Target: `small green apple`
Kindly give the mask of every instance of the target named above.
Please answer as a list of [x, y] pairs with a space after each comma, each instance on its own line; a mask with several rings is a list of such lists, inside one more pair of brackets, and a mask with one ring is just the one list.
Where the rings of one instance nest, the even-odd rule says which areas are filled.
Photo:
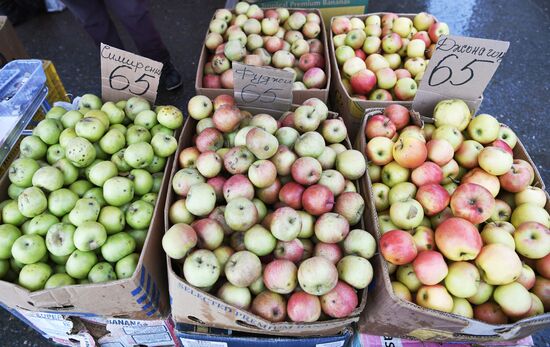
[[47, 155], [46, 157], [47, 161], [50, 165], [54, 165], [57, 161], [65, 157], [65, 152], [63, 148], [59, 144], [55, 144], [55, 145], [50, 146], [47, 151]]
[[65, 149], [66, 153], [66, 158], [75, 166], [80, 168], [85, 167], [89, 165], [95, 160], [96, 156], [96, 152], [94, 147], [86, 138], [76, 137], [70, 140], [69, 140]]
[[62, 116], [60, 120], [64, 128], [74, 128], [76, 124], [79, 120], [83, 118], [83, 114], [78, 111], [74, 110], [70, 111], [69, 111]]
[[74, 244], [73, 238], [76, 228], [72, 224], [62, 223], [56, 223], [49, 228], [46, 235], [45, 242], [47, 248], [49, 252], [55, 256], [61, 257], [64, 256], [69, 256], [76, 248]]
[[22, 215], [26, 217], [32, 218], [38, 215], [44, 211], [47, 207], [47, 199], [44, 193], [39, 188], [35, 187], [29, 187], [24, 190], [18, 197], [18, 208]]
[[32, 178], [34, 174], [40, 167], [40, 166], [36, 160], [29, 158], [19, 158], [14, 161], [10, 166], [8, 170], [8, 174], [10, 181], [18, 186], [26, 188], [32, 186]]
[[45, 119], [38, 123], [36, 127], [33, 130], [33, 135], [38, 136], [45, 144], [52, 145], [58, 143], [60, 134], [63, 130], [63, 126], [59, 120], [49, 118], [51, 119]]
[[111, 155], [125, 147], [126, 141], [124, 134], [120, 130], [116, 129], [111, 129], [100, 139], [99, 144], [100, 148], [106, 153], [111, 154]]
[[81, 96], [81, 97], [78, 104], [78, 108], [81, 109], [85, 108], [86, 109], [95, 109], [97, 110], [101, 108], [102, 104], [102, 103], [101, 99], [97, 96], [93, 94], [85, 94]]
[[101, 210], [97, 221], [103, 225], [108, 235], [120, 232], [124, 229], [126, 223], [124, 214], [120, 208], [113, 206], [104, 206]]
[[0, 224], [0, 259], [5, 260], [9, 259], [11, 256], [11, 250], [14, 243], [21, 235], [21, 231], [16, 227], [12, 225], [8, 224]]
[[134, 229], [145, 229], [149, 227], [153, 214], [154, 206], [142, 200], [138, 200], [132, 203], [131, 203], [127, 210], [125, 215], [127, 224]]
[[158, 109], [157, 118], [159, 123], [168, 128], [172, 129], [176, 129], [182, 126], [183, 122], [183, 117], [182, 113], [179, 109], [174, 106], [163, 106]]
[[126, 149], [124, 153], [124, 159], [131, 167], [136, 168], [144, 168], [150, 165], [152, 162], [154, 154], [153, 147], [148, 143], [144, 142], [140, 142], [129, 145]]
[[53, 224], [59, 223], [59, 219], [55, 216], [51, 214], [46, 212], [39, 215], [30, 220], [27, 232], [27, 234], [37, 234], [41, 236], [46, 236], [49, 229]]
[[91, 251], [82, 251], [77, 249], [71, 254], [67, 260], [65, 267], [66, 267], [67, 274], [76, 279], [82, 279], [86, 278], [92, 267], [96, 264], [98, 260], [95, 252]]
[[86, 222], [95, 221], [97, 220], [100, 210], [100, 206], [98, 202], [94, 199], [88, 198], [80, 198], [76, 203], [74, 207], [69, 214], [69, 219], [72, 224], [78, 227], [79, 226]]
[[133, 183], [130, 179], [123, 177], [118, 176], [109, 179], [104, 183], [103, 188], [103, 195], [108, 204], [114, 206], [118, 207], [130, 202], [134, 196], [134, 187]]
[[133, 237], [126, 232], [119, 232], [108, 237], [106, 242], [101, 248], [101, 254], [106, 261], [113, 262], [117, 262], [134, 251], [136, 247], [136, 243]]
[[141, 142], [150, 142], [152, 138], [152, 137], [148, 129], [142, 126], [138, 125], [134, 125], [130, 127], [129, 127], [125, 135], [126, 137], [126, 141], [127, 145], [129, 145]]
[[34, 234], [28, 235], [22, 235], [13, 243], [12, 248], [12, 255], [15, 260], [21, 263], [26, 264], [30, 264], [35, 263], [41, 260], [47, 254], [47, 250], [45, 245], [44, 240], [40, 235]]
[[67, 286], [75, 284], [75, 280], [67, 274], [65, 273], [55, 273], [48, 279], [44, 286], [45, 289], [49, 289]]
[[52, 270], [50, 266], [44, 263], [37, 263], [35, 264], [29, 264], [24, 266], [21, 270], [19, 274], [18, 283], [23, 287], [31, 291], [43, 289], [52, 272]]
[[34, 159], [42, 159], [46, 155], [48, 147], [38, 136], [33, 135], [31, 136], [27, 136], [22, 139], [19, 148], [22, 157]]
[[115, 103], [110, 101], [105, 103], [104, 103], [101, 108], [101, 112], [102, 110], [108, 117], [110, 123], [113, 124], [120, 124], [123, 120], [125, 116], [123, 109], [117, 107]]
[[106, 262], [100, 262], [95, 264], [92, 268], [88, 274], [88, 280], [92, 283], [98, 283], [111, 281], [116, 280], [116, 275], [112, 265]]
[[33, 176], [32, 181], [33, 186], [40, 188], [42, 188], [47, 191], [52, 191], [57, 190], [63, 187], [64, 181], [64, 176], [62, 172], [58, 169], [52, 166], [45, 166], [37, 170]]
[[133, 253], [126, 256], [118, 261], [115, 266], [115, 271], [118, 279], [130, 278], [134, 273], [136, 268], [139, 261], [139, 256], [137, 253]]

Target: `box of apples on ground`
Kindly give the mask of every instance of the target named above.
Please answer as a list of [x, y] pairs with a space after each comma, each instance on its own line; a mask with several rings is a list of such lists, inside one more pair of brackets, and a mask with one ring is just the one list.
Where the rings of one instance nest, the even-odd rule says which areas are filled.
[[511, 129], [490, 115], [482, 114], [472, 118], [473, 112], [463, 100], [440, 100], [429, 117], [423, 117], [399, 104], [368, 110], [355, 146], [368, 158], [368, 174], [362, 180], [365, 197], [373, 222], [367, 226], [378, 239], [380, 253], [375, 261], [375, 286], [370, 292], [369, 302], [359, 324], [360, 330], [376, 334], [442, 341], [495, 341], [522, 338], [550, 324], [550, 267], [550, 203], [540, 176], [524, 147]]
[[[449, 35], [450, 31], [447, 24], [439, 21], [431, 14], [422, 12], [417, 14], [373, 13], [366, 15], [333, 17], [330, 24], [331, 33], [329, 37], [329, 44], [332, 74], [334, 78], [331, 92], [333, 105], [342, 116], [350, 129], [359, 129], [366, 108], [385, 107], [395, 103], [410, 107], [415, 96], [436, 44], [441, 35]], [[482, 99], [480, 95], [476, 100], [471, 100], [477, 111]]]
[[162, 203], [165, 199], [173, 156], [177, 148], [176, 134], [183, 124], [183, 114], [175, 106], [161, 106], [154, 108], [144, 99], [135, 97], [115, 103], [102, 101], [95, 95], [87, 94], [81, 97], [77, 109], [67, 110], [61, 107], [53, 107], [33, 130], [32, 135], [21, 139], [18, 158], [12, 163], [0, 182], [0, 209], [1, 213], [0, 236], [0, 301], [8, 307], [35, 311], [54, 312], [72, 315], [124, 316], [136, 319], [157, 319], [168, 316], [169, 308], [162, 252], [160, 248], [163, 226]]
[[318, 98], [325, 102], [328, 100], [331, 75], [327, 42], [327, 35], [322, 17], [318, 9], [263, 9], [254, 4], [239, 2], [233, 11], [222, 9], [216, 11], [210, 23], [198, 64], [195, 88], [197, 94], [213, 98], [221, 94], [233, 95], [233, 61], [255, 66], [268, 66], [289, 71], [294, 75], [293, 92], [293, 103], [300, 104], [312, 97]]
[[168, 257], [168, 279], [173, 319], [178, 323], [187, 323], [271, 335], [305, 336], [334, 334], [357, 321], [367, 299], [367, 288], [373, 276], [370, 260], [376, 250], [374, 237], [363, 229], [364, 200], [357, 190], [356, 181], [366, 173], [366, 162], [360, 151], [352, 150], [344, 123], [320, 99], [310, 99], [280, 117], [267, 114], [254, 114], [236, 107], [232, 96], [222, 95], [212, 101], [205, 96], [194, 96], [188, 104], [189, 117], [184, 127], [177, 163], [173, 168], [170, 191], [167, 198], [165, 219], [167, 231], [162, 242]]

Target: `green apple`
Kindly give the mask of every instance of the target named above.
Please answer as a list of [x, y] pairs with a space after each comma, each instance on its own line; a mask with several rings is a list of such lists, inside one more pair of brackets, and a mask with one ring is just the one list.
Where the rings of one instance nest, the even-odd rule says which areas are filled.
[[520, 316], [528, 312], [531, 307], [532, 300], [528, 290], [524, 286], [517, 282], [513, 282], [508, 284], [499, 286], [494, 290], [493, 297], [497, 304], [500, 305], [505, 314], [515, 317]]
[[106, 114], [111, 124], [120, 124], [123, 120], [125, 116], [123, 109], [117, 107], [115, 103], [110, 101], [106, 102], [102, 105], [101, 110], [102, 111]]
[[137, 115], [138, 114], [142, 111], [144, 110], [148, 110], [152, 109], [148, 101], [140, 97], [130, 97], [132, 98], [128, 99], [124, 108], [125, 114], [132, 120], [134, 120]]
[[163, 171], [165, 167], [167, 159], [165, 157], [161, 157], [154, 155], [150, 165], [145, 168], [147, 171], [153, 174], [156, 173]]
[[455, 127], [461, 131], [465, 130], [469, 123], [471, 118], [471, 113], [469, 109], [467, 104], [463, 101], [459, 99], [453, 99], [449, 100], [442, 100], [436, 105], [434, 109], [433, 116], [435, 120], [435, 126], [439, 127], [443, 125], [449, 125]]
[[47, 254], [47, 250], [45, 245], [44, 240], [40, 235], [34, 234], [28, 235], [23, 235], [18, 238], [13, 244], [11, 249], [13, 258], [17, 261], [24, 264], [30, 264], [35, 263], [41, 260]]
[[100, 110], [90, 110], [84, 114], [84, 118], [94, 118], [99, 120], [103, 125], [105, 130], [109, 128], [110, 124], [110, 123], [109, 119], [106, 113]]
[[550, 228], [550, 217], [548, 212], [543, 208], [534, 204], [530, 203], [525, 203], [516, 207], [513, 212], [510, 220], [514, 227], [517, 228], [524, 222], [537, 222], [541, 224], [547, 228]]
[[48, 197], [48, 209], [54, 216], [61, 217], [69, 213], [74, 207], [78, 199], [78, 195], [70, 190], [65, 188], [60, 189], [52, 192]]
[[93, 109], [97, 110], [101, 108], [102, 107], [102, 103], [101, 99], [97, 96], [93, 94], [85, 94], [81, 96], [81, 97], [78, 104], [78, 108], [81, 109], [85, 108], [88, 109]]
[[132, 125], [134, 126], [129, 127], [125, 135], [126, 137], [126, 141], [127, 145], [129, 145], [141, 142], [150, 142], [152, 138], [152, 137], [148, 129], [142, 126], [136, 125]]
[[131, 203], [127, 210], [125, 215], [127, 224], [132, 228], [137, 229], [144, 229], [149, 227], [153, 214], [154, 206], [142, 200], [138, 200]]
[[[8, 273], [8, 272], [10, 269], [10, 265], [9, 260], [0, 260], [0, 279], [4, 279]], [[8, 280], [10, 279], [5, 279]]]
[[111, 160], [117, 167], [118, 171], [121, 172], [127, 172], [131, 170], [133, 168], [125, 161], [124, 156], [126, 148], [125, 150], [124, 148], [112, 155]]
[[77, 249], [71, 254], [67, 260], [65, 267], [66, 267], [67, 274], [76, 279], [82, 279], [86, 278], [92, 267], [96, 264], [98, 260], [96, 254], [92, 251], [82, 251]]
[[83, 116], [81, 112], [75, 110], [71, 110], [66, 113], [62, 116], [60, 120], [64, 128], [74, 128], [76, 124], [79, 120], [83, 118]]
[[102, 224], [92, 221], [87, 221], [78, 226], [74, 232], [73, 239], [75, 246], [78, 250], [85, 251], [92, 251], [101, 247], [105, 243], [107, 238], [107, 234], [105, 229]]
[[73, 225], [65, 223], [58, 223], [51, 226], [48, 230], [46, 235], [45, 242], [47, 248], [50, 253], [56, 256], [62, 257], [63, 256], [69, 256], [76, 248], [74, 244], [73, 237], [76, 229]]
[[32, 181], [33, 186], [40, 188], [42, 188], [47, 191], [52, 191], [57, 190], [63, 187], [64, 181], [64, 177], [62, 172], [56, 168], [52, 166], [44, 166], [37, 170], [33, 176]]
[[122, 177], [117, 176], [109, 179], [104, 183], [103, 188], [103, 195], [108, 204], [114, 206], [118, 207], [130, 202], [134, 196], [134, 187], [133, 183], [130, 179]]
[[33, 136], [27, 136], [22, 139], [19, 148], [21, 156], [24, 157], [34, 159], [42, 159], [46, 155], [48, 147], [38, 136], [31, 135]]
[[164, 126], [171, 129], [176, 129], [182, 126], [183, 122], [183, 117], [182, 113], [179, 109], [174, 106], [163, 106], [158, 109], [157, 116], [158, 122]]
[[125, 147], [126, 141], [125, 135], [121, 131], [117, 129], [111, 129], [100, 139], [99, 144], [100, 148], [106, 153], [111, 154], [111, 155]]
[[105, 182], [109, 179], [118, 175], [118, 170], [115, 164], [110, 161], [102, 161], [92, 166], [90, 170], [89, 176], [89, 180], [94, 184], [100, 187], [102, 187]]
[[16, 226], [20, 226], [28, 219], [19, 211], [18, 204], [18, 200], [12, 200], [3, 207], [2, 212], [2, 219], [4, 223], [11, 224]]
[[158, 133], [160, 133], [168, 135], [173, 136], [174, 132], [174, 131], [160, 124], [158, 124], [156, 125], [150, 129], [150, 132], [153, 137]]
[[19, 158], [14, 161], [10, 166], [8, 170], [8, 174], [10, 181], [18, 186], [23, 187], [30, 187], [32, 184], [32, 178], [34, 174], [40, 167], [40, 166], [36, 160], [28, 158]]
[[9, 185], [8, 190], [8, 195], [10, 199], [15, 200], [19, 197], [19, 195], [27, 188], [21, 187], [20, 187], [12, 183], [12, 184]]
[[[216, 195], [213, 187], [206, 183], [198, 183], [191, 186], [188, 192], [186, 200], [186, 207], [189, 212], [196, 216], [204, 216], [210, 213], [214, 209], [216, 201]], [[254, 205], [249, 201], [248, 201], [252, 206], [255, 209]]]
[[22, 263], [18, 261], [13, 258], [10, 258], [9, 263], [10, 261], [10, 269], [18, 274], [25, 265], [25, 264]]
[[128, 233], [134, 240], [136, 244], [136, 248], [137, 250], [141, 250], [142, 249], [146, 239], [148, 231], [147, 229], [141, 229], [139, 230], [134, 230], [128, 231]]
[[136, 168], [144, 168], [150, 165], [152, 162], [154, 154], [153, 147], [149, 143], [143, 142], [132, 144], [127, 147], [124, 153], [124, 159], [131, 167]]
[[71, 254], [63, 256], [58, 256], [51, 253], [49, 255], [50, 260], [52, 260], [52, 262], [58, 265], [60, 265], [65, 266], [65, 265], [67, 261]]
[[266, 229], [261, 225], [257, 224], [252, 227], [245, 232], [244, 239], [244, 244], [246, 249], [259, 256], [263, 256], [267, 255], [272, 252], [275, 248], [277, 241], [270, 231]]
[[54, 165], [57, 161], [65, 157], [65, 152], [63, 148], [59, 144], [55, 144], [55, 145], [50, 146], [47, 151], [47, 155], [46, 157], [47, 161], [50, 165]]
[[165, 134], [159, 133], [154, 136], [151, 141], [152, 146], [155, 154], [160, 157], [167, 157], [171, 155], [176, 151], [177, 147], [177, 140], [173, 136]]
[[69, 185], [75, 182], [78, 178], [79, 173], [75, 166], [71, 164], [69, 160], [65, 158], [61, 158], [52, 165], [54, 167], [60, 171], [63, 175], [63, 185]]
[[103, 191], [101, 187], [94, 187], [90, 189], [83, 195], [83, 198], [88, 199], [93, 199], [98, 202], [98, 203], [100, 207], [101, 208], [107, 204], [103, 196]]
[[99, 140], [104, 134], [106, 130], [105, 126], [101, 120], [97, 118], [91, 117], [85, 117], [78, 121], [75, 126], [75, 131], [78, 136], [86, 139], [91, 142], [95, 142]]
[[148, 171], [141, 169], [132, 169], [128, 178], [133, 181], [135, 194], [141, 196], [146, 194], [150, 192], [153, 186], [153, 177]]
[[48, 279], [44, 286], [45, 289], [49, 289], [67, 286], [75, 284], [75, 280], [72, 277], [65, 273], [55, 273]]
[[127, 127], [125, 125], [121, 124], [112, 124], [109, 128], [109, 130], [117, 130], [119, 131], [125, 136], [127, 132]]
[[101, 254], [106, 261], [112, 262], [116, 262], [135, 251], [136, 243], [134, 239], [131, 235], [126, 232], [119, 232], [108, 237], [106, 242], [101, 248]]
[[88, 280], [92, 283], [98, 283], [112, 281], [117, 279], [115, 272], [112, 265], [106, 262], [100, 262], [95, 264], [92, 268], [88, 274]]
[[19, 210], [23, 216], [27, 217], [32, 218], [38, 215], [44, 211], [47, 207], [47, 199], [44, 193], [39, 188], [35, 187], [29, 187], [24, 190], [19, 196], [17, 205]]
[[115, 103], [115, 104], [117, 108], [124, 110], [126, 106], [127, 102], [127, 100], [121, 100]]
[[45, 144], [52, 145], [58, 143], [60, 134], [63, 130], [63, 126], [59, 120], [55, 119], [45, 119], [40, 122], [37, 125], [33, 130], [33, 135], [38, 136]]
[[96, 158], [96, 154], [94, 146], [86, 139], [80, 137], [76, 137], [70, 140], [69, 140], [65, 149], [66, 153], [66, 158], [75, 166], [80, 168], [85, 167], [91, 164]]
[[424, 211], [422, 206], [417, 200], [412, 199], [404, 202], [398, 201], [391, 205], [390, 209], [390, 213], [391, 221], [398, 227], [404, 230], [408, 230], [413, 229], [420, 225], [424, 217]]
[[155, 205], [158, 198], [158, 194], [156, 193], [151, 192], [142, 196], [141, 199], [142, 200], [151, 204], [154, 206]]
[[27, 289], [33, 291], [43, 289], [52, 272], [52, 270], [50, 266], [44, 263], [38, 263], [34, 264], [25, 265], [20, 271], [18, 280], [18, 284]]
[[96, 221], [99, 215], [100, 210], [100, 206], [98, 202], [94, 199], [88, 198], [82, 198], [76, 201], [75, 207], [74, 207], [69, 214], [69, 219], [72, 224], [78, 227], [79, 226], [86, 222]]
[[482, 144], [487, 144], [495, 141], [498, 137], [500, 129], [500, 123], [493, 116], [486, 114], [480, 114], [472, 119], [469, 124], [467, 129], [470, 137], [474, 140]]
[[21, 231], [16, 227], [12, 225], [8, 224], [0, 224], [0, 259], [5, 260], [11, 258], [11, 250], [14, 243], [21, 235]]
[[130, 278], [134, 273], [136, 268], [139, 261], [139, 256], [137, 253], [133, 253], [126, 256], [118, 261], [115, 266], [115, 271], [118, 279]]
[[82, 197], [85, 193], [87, 191], [93, 187], [92, 183], [86, 180], [79, 180], [72, 183], [69, 187], [69, 189], [80, 197]]
[[157, 173], [154, 173], [153, 176], [153, 187], [151, 191], [157, 193], [160, 191], [160, 188], [162, 184], [163, 177], [163, 173], [161, 172]]
[[105, 160], [109, 159], [110, 155], [105, 152], [104, 152], [99, 143], [100, 142], [94, 142], [93, 145], [96, 152], [96, 160]]
[[59, 219], [55, 216], [49, 213], [42, 213], [29, 221], [29, 225], [28, 227], [27, 234], [37, 234], [41, 236], [45, 236], [52, 225], [59, 223]]
[[58, 106], [54, 106], [46, 113], [45, 118], [59, 119], [68, 111], [62, 107]]
[[69, 141], [74, 138], [77, 137], [76, 133], [74, 130], [74, 128], [68, 128], [64, 130], [63, 130], [59, 138], [59, 143], [65, 150]]
[[123, 213], [120, 208], [113, 206], [104, 206], [101, 210], [97, 221], [103, 225], [108, 235], [120, 232], [120, 231], [124, 230], [125, 224], [125, 217]]
[[158, 123], [157, 120], [157, 116], [155, 112], [151, 110], [145, 110], [140, 112], [136, 115], [136, 116], [134, 120], [134, 124], [142, 126], [148, 129], [149, 130]]

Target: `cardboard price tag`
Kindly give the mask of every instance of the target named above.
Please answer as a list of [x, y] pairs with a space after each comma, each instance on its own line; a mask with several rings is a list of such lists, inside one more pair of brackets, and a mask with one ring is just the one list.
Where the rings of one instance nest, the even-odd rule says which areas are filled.
[[117, 101], [135, 96], [139, 96], [144, 98], [153, 103], [155, 102], [163, 64], [153, 60], [107, 45], [102, 43], [100, 51], [101, 67], [102, 99], [108, 101]]
[[429, 114], [437, 102], [446, 98], [458, 98], [469, 101], [473, 101], [479, 99], [508, 50], [510, 42], [457, 36], [441, 36], [436, 44], [435, 51], [430, 60], [413, 103], [413, 109], [423, 114]]
[[267, 67], [260, 67], [247, 65], [235, 62], [233, 65], [234, 87], [234, 95], [238, 105], [248, 109], [261, 110], [271, 110], [284, 112], [289, 110], [292, 102], [292, 96], [293, 74], [288, 71]]

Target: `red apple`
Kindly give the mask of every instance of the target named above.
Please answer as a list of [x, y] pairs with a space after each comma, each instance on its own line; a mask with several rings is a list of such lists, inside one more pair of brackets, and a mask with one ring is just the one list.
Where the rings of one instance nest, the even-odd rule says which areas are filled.
[[413, 237], [407, 232], [400, 230], [391, 230], [382, 235], [379, 242], [380, 246], [380, 250], [384, 258], [391, 263], [397, 265], [403, 265], [412, 262], [417, 255], [417, 249]]
[[324, 313], [329, 316], [335, 318], [343, 318], [350, 315], [358, 304], [358, 298], [354, 289], [351, 286], [339, 280], [335, 287], [329, 292], [321, 296], [321, 306]]
[[454, 261], [469, 260], [475, 259], [481, 250], [483, 243], [482, 239], [478, 230], [472, 223], [462, 218], [452, 217], [441, 223], [435, 230], [435, 241], [438, 248], [445, 256], [447, 258]]
[[416, 275], [422, 284], [427, 285], [435, 285], [442, 281], [448, 275], [448, 268], [444, 258], [439, 252], [430, 250], [420, 252], [414, 260], [413, 263], [413, 268]]
[[549, 254], [544, 257], [540, 259], [536, 260], [536, 269], [538, 273], [542, 276], [547, 279], [550, 279], [550, 254]]
[[473, 307], [474, 313], [474, 318], [485, 322], [491, 324], [505, 324], [508, 322], [508, 318], [502, 310], [499, 305], [493, 302], [487, 302]]
[[427, 157], [427, 151], [425, 143], [419, 139], [411, 136], [408, 136], [404, 138], [400, 138], [395, 144], [393, 150], [393, 157], [396, 162], [401, 166], [405, 168], [413, 169], [418, 167], [424, 163]]
[[283, 321], [286, 317], [286, 305], [284, 297], [279, 294], [268, 291], [264, 291], [257, 295], [254, 299], [252, 303], [251, 308], [252, 313], [256, 314], [263, 318], [272, 322], [279, 322]]
[[350, 79], [350, 82], [353, 92], [357, 94], [366, 95], [376, 86], [377, 80], [376, 75], [372, 71], [368, 69], [364, 69], [352, 75]]
[[342, 257], [342, 251], [339, 245], [335, 243], [326, 243], [320, 242], [315, 245], [313, 256], [319, 256], [324, 257], [330, 261], [334, 264], [337, 264]]
[[321, 306], [319, 298], [317, 296], [309, 294], [305, 292], [295, 292], [289, 297], [287, 305], [287, 313], [290, 319], [295, 322], [314, 322], [318, 320], [320, 316], [321, 312]]
[[525, 190], [532, 182], [534, 178], [534, 171], [530, 164], [523, 160], [517, 159], [513, 161], [511, 169], [503, 175], [499, 176], [500, 186], [506, 190], [510, 192], [515, 193]]
[[392, 121], [395, 126], [397, 130], [400, 130], [409, 124], [410, 120], [409, 110], [405, 107], [401, 105], [397, 104], [392, 104], [384, 109], [384, 115]]
[[327, 212], [331, 211], [334, 205], [334, 196], [330, 189], [325, 186], [318, 184], [316, 184], [309, 187], [303, 191], [301, 203], [305, 211], [315, 216], [319, 216]]
[[450, 205], [453, 213], [456, 217], [464, 218], [474, 224], [478, 224], [487, 220], [493, 212], [495, 205], [495, 200], [490, 192], [482, 186], [471, 183], [460, 184], [451, 197]]
[[428, 153], [428, 159], [432, 161], [438, 165], [442, 166], [446, 164], [453, 159], [454, 154], [454, 150], [451, 144], [445, 140], [439, 139], [431, 139], [426, 145]]
[[303, 186], [295, 182], [289, 182], [282, 186], [279, 192], [279, 200], [287, 205], [292, 208], [297, 210], [302, 208], [302, 195], [305, 189]]
[[416, 199], [422, 206], [427, 216], [432, 216], [444, 210], [448, 205], [450, 201], [450, 197], [448, 192], [441, 185], [437, 184], [428, 184], [420, 186], [418, 189], [416, 195]]
[[365, 128], [365, 132], [367, 139], [371, 139], [378, 136], [386, 137], [390, 139], [393, 138], [396, 133], [396, 126], [389, 118], [382, 115], [375, 115], [367, 120], [367, 123]]
[[420, 187], [427, 184], [439, 184], [443, 179], [443, 172], [441, 168], [436, 164], [430, 161], [426, 161], [411, 172], [411, 181], [416, 185]]

